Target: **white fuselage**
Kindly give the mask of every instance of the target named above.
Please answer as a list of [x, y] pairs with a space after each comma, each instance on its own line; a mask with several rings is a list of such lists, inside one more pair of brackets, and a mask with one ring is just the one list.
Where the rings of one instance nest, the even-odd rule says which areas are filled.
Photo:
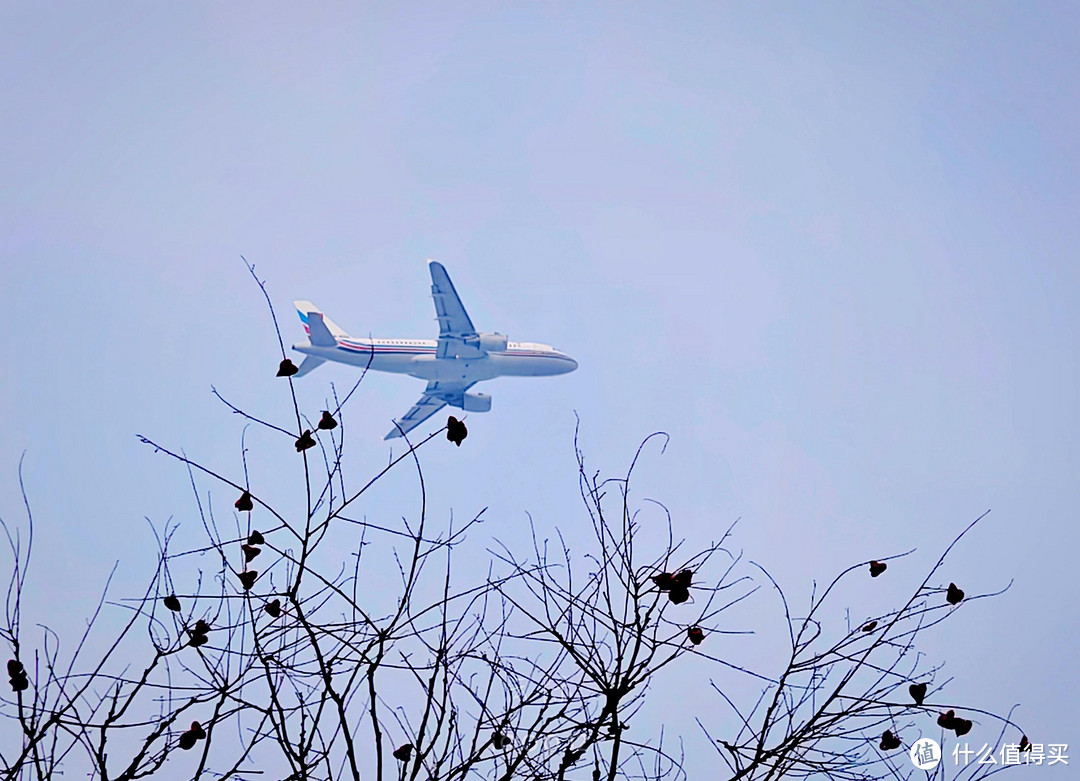
[[489, 351], [485, 356], [473, 358], [451, 357], [440, 359], [436, 357], [437, 344], [436, 340], [398, 339], [366, 339], [350, 337], [339, 337], [336, 345], [321, 347], [308, 343], [294, 345], [293, 349], [300, 353], [338, 362], [385, 372], [405, 374], [428, 381], [454, 381], [477, 382], [504, 376], [546, 376], [564, 374], [575, 370], [578, 365], [574, 359], [547, 345], [524, 342], [508, 342], [506, 351]]

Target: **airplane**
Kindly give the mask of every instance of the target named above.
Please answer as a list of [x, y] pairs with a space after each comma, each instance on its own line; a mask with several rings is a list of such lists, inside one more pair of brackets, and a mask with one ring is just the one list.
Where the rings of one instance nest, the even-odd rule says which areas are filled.
[[431, 290], [439, 326], [438, 340], [352, 338], [309, 301], [294, 302], [308, 338], [308, 343], [293, 345], [293, 350], [306, 355], [295, 377], [303, 376], [329, 360], [385, 372], [407, 374], [428, 382], [419, 401], [402, 417], [394, 420], [394, 427], [383, 439], [390, 440], [408, 433], [447, 405], [471, 412], [485, 412], [491, 410], [491, 395], [469, 391], [476, 383], [502, 376], [548, 376], [569, 373], [578, 367], [577, 361], [549, 345], [530, 342], [510, 342], [504, 334], [477, 331], [462, 303], [444, 266], [430, 259], [428, 265], [432, 281]]

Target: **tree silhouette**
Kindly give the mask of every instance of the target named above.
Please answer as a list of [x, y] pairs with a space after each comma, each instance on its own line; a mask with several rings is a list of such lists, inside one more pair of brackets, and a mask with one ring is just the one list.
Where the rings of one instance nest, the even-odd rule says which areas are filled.
[[[342, 459], [352, 388], [341, 400], [334, 391], [314, 422], [300, 410], [279, 331], [282, 361], [276, 375], [287, 379], [294, 417], [286, 423], [269, 422], [216, 396], [250, 423], [241, 444], [243, 473], [230, 474], [144, 436], [143, 441], [187, 471], [205, 543], [176, 550], [177, 523], [157, 529], [157, 568], [142, 595], [112, 602], [105, 591], [82, 636], [73, 641], [47, 628], [30, 640], [22, 610], [35, 525], [29, 502], [20, 528], [6, 524], [11, 573], [0, 637], [10, 647], [9, 692], [0, 702], [0, 770], [8, 780], [78, 775], [113, 781], [143, 778], [403, 779], [684, 779], [685, 743], [664, 733], [644, 734], [650, 696], [675, 675], [694, 676], [697, 690], [713, 687], [717, 702], [694, 701], [717, 778], [910, 778], [916, 772], [905, 754], [917, 736], [949, 729], [958, 736], [996, 721], [995, 748], [1009, 737], [1023, 751], [1031, 746], [1007, 717], [945, 701], [939, 667], [924, 669], [915, 645], [919, 635], [985, 595], [965, 596], [955, 584], [934, 585], [953, 543], [903, 606], [835, 630], [828, 627], [844, 585], [883, 575], [895, 556], [863, 561], [844, 571], [798, 617], [771, 576], [732, 549], [732, 528], [697, 548], [676, 536], [676, 521], [655, 502], [646, 515], [631, 489], [640, 457], [667, 435], [647, 436], [624, 474], [615, 480], [589, 470], [575, 441], [588, 541], [572, 546], [556, 531], [534, 523], [528, 551], [490, 539], [487, 567], [477, 567], [475, 543], [482, 513], [463, 523], [434, 524], [428, 516], [422, 454], [447, 436], [459, 448], [466, 432], [457, 420], [406, 447], [375, 474], [351, 488]], [[747, 633], [734, 608], [752, 598], [768, 603], [762, 585], [774, 587], [788, 627], [786, 667], [778, 671], [751, 669], [726, 659], [723, 641]], [[421, 510], [397, 523], [374, 523], [356, 513], [367, 494], [392, 470], [414, 471]], [[247, 436], [265, 436], [260, 456], [291, 461], [303, 478], [302, 496], [279, 502], [276, 487], [260, 485], [249, 473]], [[730, 691], [735, 684], [757, 686], [757, 700], [742, 704]], [[115, 632], [100, 626], [106, 608], [125, 617]], [[724, 702], [736, 719], [718, 723], [715, 713]], [[980, 778], [990, 773], [963, 768], [955, 777]]]

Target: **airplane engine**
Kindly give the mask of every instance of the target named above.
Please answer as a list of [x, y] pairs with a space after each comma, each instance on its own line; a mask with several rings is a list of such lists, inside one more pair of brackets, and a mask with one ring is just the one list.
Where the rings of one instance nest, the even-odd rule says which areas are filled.
[[485, 412], [491, 410], [492, 398], [489, 394], [478, 392], [467, 392], [463, 394], [463, 410], [473, 412]]
[[508, 344], [508, 337], [498, 333], [483, 333], [479, 335], [479, 347], [486, 352], [503, 352], [507, 350]]

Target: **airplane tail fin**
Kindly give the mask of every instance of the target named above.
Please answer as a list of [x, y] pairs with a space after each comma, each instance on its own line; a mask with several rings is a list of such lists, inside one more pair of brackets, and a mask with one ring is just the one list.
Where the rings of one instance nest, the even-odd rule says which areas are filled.
[[306, 332], [312, 345], [317, 346], [335, 346], [339, 338], [346, 337], [347, 333], [328, 318], [310, 301], [294, 301], [295, 305]]

